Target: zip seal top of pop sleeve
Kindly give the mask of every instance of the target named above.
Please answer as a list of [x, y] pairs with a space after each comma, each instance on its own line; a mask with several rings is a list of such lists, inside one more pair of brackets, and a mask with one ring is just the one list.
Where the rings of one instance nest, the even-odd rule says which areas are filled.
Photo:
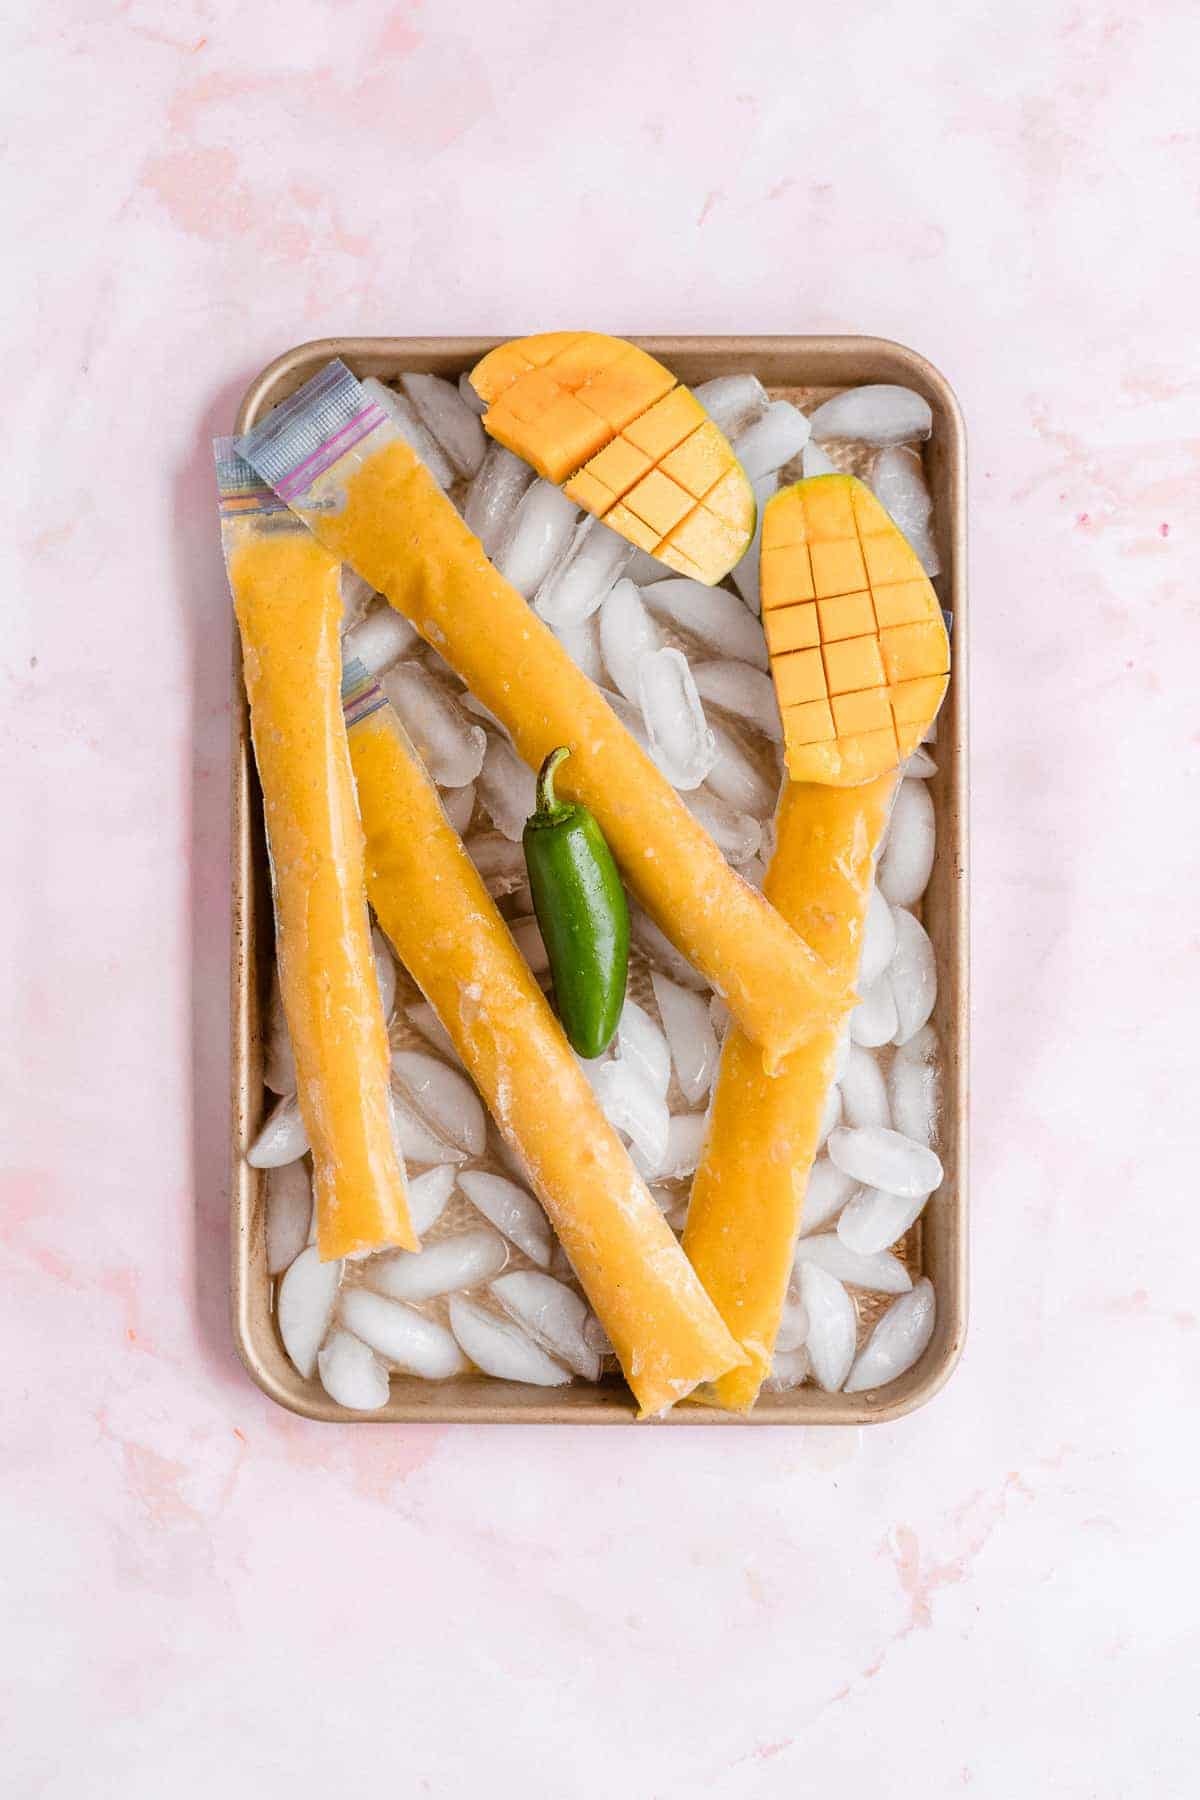
[[360, 659], [353, 657], [344, 664], [341, 688], [342, 705], [347, 731], [389, 703], [378, 679], [370, 674]]
[[345, 364], [337, 359], [327, 365], [236, 443], [237, 452], [287, 505], [300, 502], [322, 475], [388, 419], [383, 409], [367, 392]]

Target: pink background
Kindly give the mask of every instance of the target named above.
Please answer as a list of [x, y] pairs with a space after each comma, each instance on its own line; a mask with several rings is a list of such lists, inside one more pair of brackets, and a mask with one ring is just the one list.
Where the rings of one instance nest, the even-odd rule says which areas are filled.
[[[613, 0], [606, 7], [130, 0], [120, 6], [26, 2], [10, 10], [4, 62], [8, 447], [3, 720], [3, 1368], [4, 1566], [0, 1787], [14, 1798], [247, 1796], [526, 1794], [647, 1800], [881, 1793], [1172, 1797], [1192, 1789], [1196, 1754], [1196, 1187], [1197, 349], [1200, 19], [1191, 0], [1102, 7], [1057, 0], [808, 7]], [[962, 1368], [931, 1408], [891, 1428], [749, 1434], [315, 1427], [275, 1410], [239, 1372], [225, 1316], [229, 608], [219, 563], [208, 446], [252, 374], [286, 345], [330, 332], [514, 332], [566, 322], [625, 331], [875, 332], [917, 346], [946, 371], [966, 409], [972, 454], [975, 979], [973, 1327]]]

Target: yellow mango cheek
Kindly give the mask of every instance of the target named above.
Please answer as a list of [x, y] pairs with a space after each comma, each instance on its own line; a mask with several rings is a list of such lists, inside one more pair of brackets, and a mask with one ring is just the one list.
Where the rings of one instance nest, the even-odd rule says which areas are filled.
[[483, 424], [493, 437], [532, 464], [543, 477], [561, 485], [576, 503], [668, 566], [711, 585], [720, 580], [744, 554], [756, 527], [753, 492], [728, 442], [698, 402], [660, 363], [633, 345], [600, 333], [546, 333], [499, 347], [476, 365], [470, 380], [488, 405]]
[[771, 665], [783, 719], [787, 765], [793, 780], [855, 786], [896, 767], [919, 743], [941, 704], [948, 680], [949, 642], [935, 593], [915, 553], [869, 489], [850, 475], [828, 475], [799, 482], [772, 497], [765, 511], [761, 565], [761, 597]]

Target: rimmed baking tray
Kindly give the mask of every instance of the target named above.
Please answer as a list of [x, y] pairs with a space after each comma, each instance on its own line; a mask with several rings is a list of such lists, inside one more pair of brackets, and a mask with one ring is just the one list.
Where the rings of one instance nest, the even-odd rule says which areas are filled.
[[[919, 354], [889, 341], [864, 337], [643, 337], [635, 340], [692, 386], [719, 374], [753, 371], [777, 397], [882, 382], [912, 387], [930, 400], [935, 424], [925, 458], [943, 567], [939, 583], [943, 603], [953, 613], [953, 675], [938, 725], [937, 774], [930, 784], [937, 821], [937, 857], [921, 913], [935, 948], [940, 989], [934, 1019], [944, 1056], [944, 1115], [939, 1146], [946, 1180], [905, 1243], [911, 1269], [932, 1277], [938, 1304], [936, 1332], [920, 1361], [902, 1377], [875, 1393], [827, 1394], [808, 1386], [784, 1394], [764, 1394], [747, 1417], [684, 1404], [662, 1422], [672, 1426], [860, 1424], [897, 1418], [928, 1401], [947, 1380], [961, 1351], [967, 1320], [968, 921], [967, 916], [967, 643], [964, 428], [954, 393], [939, 372]], [[620, 1379], [552, 1390], [474, 1377], [439, 1384], [393, 1375], [388, 1406], [368, 1416], [347, 1411], [295, 1371], [284, 1353], [273, 1316], [272, 1282], [266, 1267], [263, 1176], [243, 1160], [264, 1113], [262, 1015], [272, 931], [261, 808], [238, 652], [233, 667], [232, 1107], [232, 1315], [236, 1347], [252, 1378], [271, 1399], [305, 1417], [334, 1422], [425, 1421], [485, 1423], [632, 1424], [633, 1399]], [[419, 369], [455, 378], [500, 340], [489, 338], [330, 338], [288, 350], [254, 380], [241, 403], [235, 430], [244, 432], [333, 357], [342, 358], [357, 374], [389, 380]]]

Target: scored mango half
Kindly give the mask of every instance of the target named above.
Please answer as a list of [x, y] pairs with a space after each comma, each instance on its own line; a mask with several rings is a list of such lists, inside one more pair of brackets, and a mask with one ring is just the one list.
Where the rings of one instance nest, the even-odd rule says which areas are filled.
[[471, 372], [470, 381], [487, 408], [482, 422], [491, 436], [565, 491], [579, 506], [676, 571], [712, 585], [721, 580], [746, 552], [755, 531], [756, 509], [753, 491], [728, 441], [692, 393], [653, 357], [626, 341], [596, 333], [563, 331], [517, 339], [488, 353]]
[[916, 749], [937, 713], [948, 685], [949, 641], [937, 597], [915, 552], [873, 493], [852, 475], [832, 474], [803, 480], [775, 494], [765, 507], [761, 557], [761, 605], [771, 667], [783, 722], [788, 770], [792, 780], [855, 787], [891, 770]]

